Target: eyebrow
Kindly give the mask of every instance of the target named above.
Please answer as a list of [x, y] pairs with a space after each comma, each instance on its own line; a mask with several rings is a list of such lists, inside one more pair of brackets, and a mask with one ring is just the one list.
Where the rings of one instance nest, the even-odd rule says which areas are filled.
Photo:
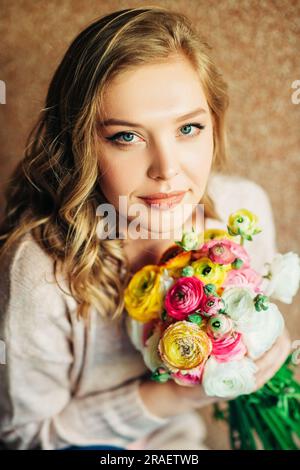
[[[100, 124], [105, 127], [113, 125], [127, 126], [138, 127], [142, 128], [144, 126], [140, 125], [142, 124], [130, 122], [114, 118], [110, 118], [101, 122]], [[196, 115], [202, 114], [206, 114], [208, 112], [203, 108], [198, 108], [186, 114], [177, 117], [172, 121], [174, 122], [178, 122]]]

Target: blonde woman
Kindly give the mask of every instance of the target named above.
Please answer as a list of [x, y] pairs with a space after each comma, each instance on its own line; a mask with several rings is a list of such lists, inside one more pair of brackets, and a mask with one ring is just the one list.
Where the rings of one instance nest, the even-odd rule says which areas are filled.
[[[210, 48], [184, 15], [157, 7], [145, 7], [117, 11], [94, 22], [77, 36], [64, 56], [51, 81], [45, 105], [29, 138], [24, 156], [16, 168], [6, 189], [6, 210], [1, 226], [0, 277], [0, 338], [5, 347], [5, 361], [0, 366], [0, 440], [5, 448], [20, 449], [110, 448], [153, 449], [203, 449], [205, 432], [198, 410], [218, 399], [205, 396], [201, 386], [189, 388], [170, 382], [159, 384], [151, 381], [140, 354], [131, 344], [125, 329], [123, 293], [130, 276], [146, 263], [155, 263], [174, 239], [171, 232], [167, 238], [100, 238], [98, 231], [100, 218], [96, 208], [105, 202], [131, 222], [130, 209], [138, 202], [145, 208], [140, 223], [148, 233], [164, 235], [160, 223], [154, 220], [150, 231], [146, 215], [155, 201], [160, 214], [174, 211], [175, 226], [181, 223], [177, 212], [183, 203], [192, 208], [185, 218], [194, 220], [193, 206], [200, 202], [205, 208], [204, 227], [224, 226], [229, 213], [243, 206], [256, 212], [261, 218], [263, 231], [256, 241], [253, 261], [258, 270], [276, 251], [272, 213], [267, 195], [261, 187], [249, 180], [222, 174], [226, 157], [225, 117], [228, 104], [227, 88], [211, 57]], [[266, 382], [283, 363], [289, 351], [289, 338], [286, 331], [269, 352], [258, 361], [257, 388]], [[119, 196], [124, 196], [128, 211], [124, 214], [119, 205]], [[169, 197], [167, 211], [161, 209], [161, 195]]]

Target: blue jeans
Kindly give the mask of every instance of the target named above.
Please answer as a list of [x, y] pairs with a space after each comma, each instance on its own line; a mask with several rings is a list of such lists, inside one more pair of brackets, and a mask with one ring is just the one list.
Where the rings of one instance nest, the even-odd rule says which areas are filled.
[[90, 446], [71, 446], [60, 449], [58, 450], [125, 450], [125, 448], [121, 448], [116, 446], [111, 445], [92, 445]]

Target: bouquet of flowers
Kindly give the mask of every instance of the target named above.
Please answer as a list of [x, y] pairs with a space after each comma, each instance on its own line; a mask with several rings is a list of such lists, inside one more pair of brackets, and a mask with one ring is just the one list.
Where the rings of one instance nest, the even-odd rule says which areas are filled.
[[210, 229], [199, 235], [194, 231], [184, 234], [181, 241], [170, 247], [162, 256], [158, 265], [147, 265], [134, 274], [125, 291], [125, 307], [128, 313], [126, 323], [129, 335], [135, 347], [141, 352], [152, 379], [161, 382], [172, 380], [183, 386], [202, 385], [207, 395], [230, 399], [221, 410], [220, 404], [215, 406], [215, 416], [226, 420], [229, 425], [232, 449], [297, 449], [297, 440], [300, 436], [300, 386], [293, 376], [291, 356], [273, 378], [254, 394], [256, 365], [254, 361], [270, 348], [284, 329], [284, 320], [276, 304], [270, 301], [270, 297], [290, 304], [299, 286], [300, 272], [299, 257], [296, 253], [277, 254], [264, 275], [251, 268], [249, 255], [243, 245], [260, 231], [257, 216], [246, 209], [241, 209], [229, 216], [227, 230]]

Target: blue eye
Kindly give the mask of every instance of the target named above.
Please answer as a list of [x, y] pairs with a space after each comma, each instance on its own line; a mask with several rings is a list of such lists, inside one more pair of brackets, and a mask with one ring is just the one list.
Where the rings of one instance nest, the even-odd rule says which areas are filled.
[[[183, 128], [187, 129], [190, 129], [194, 126], [191, 124], [187, 124], [180, 129], [185, 129]], [[190, 133], [185, 133], [187, 134], [183, 133], [186, 135], [190, 135]]]
[[[137, 135], [131, 132], [119, 132], [110, 137], [106, 137], [106, 139], [116, 145], [120, 146], [129, 146], [132, 141], [133, 143], [133, 136]], [[188, 123], [181, 127], [180, 129], [184, 129], [187, 130], [183, 132], [183, 135], [189, 137], [194, 137], [198, 136], [201, 132], [193, 133], [189, 132], [192, 128], [193, 127], [197, 128], [201, 130], [205, 129], [205, 126], [199, 123]], [[117, 139], [122, 139], [120, 138], [124, 139], [125, 140], [121, 141]]]

